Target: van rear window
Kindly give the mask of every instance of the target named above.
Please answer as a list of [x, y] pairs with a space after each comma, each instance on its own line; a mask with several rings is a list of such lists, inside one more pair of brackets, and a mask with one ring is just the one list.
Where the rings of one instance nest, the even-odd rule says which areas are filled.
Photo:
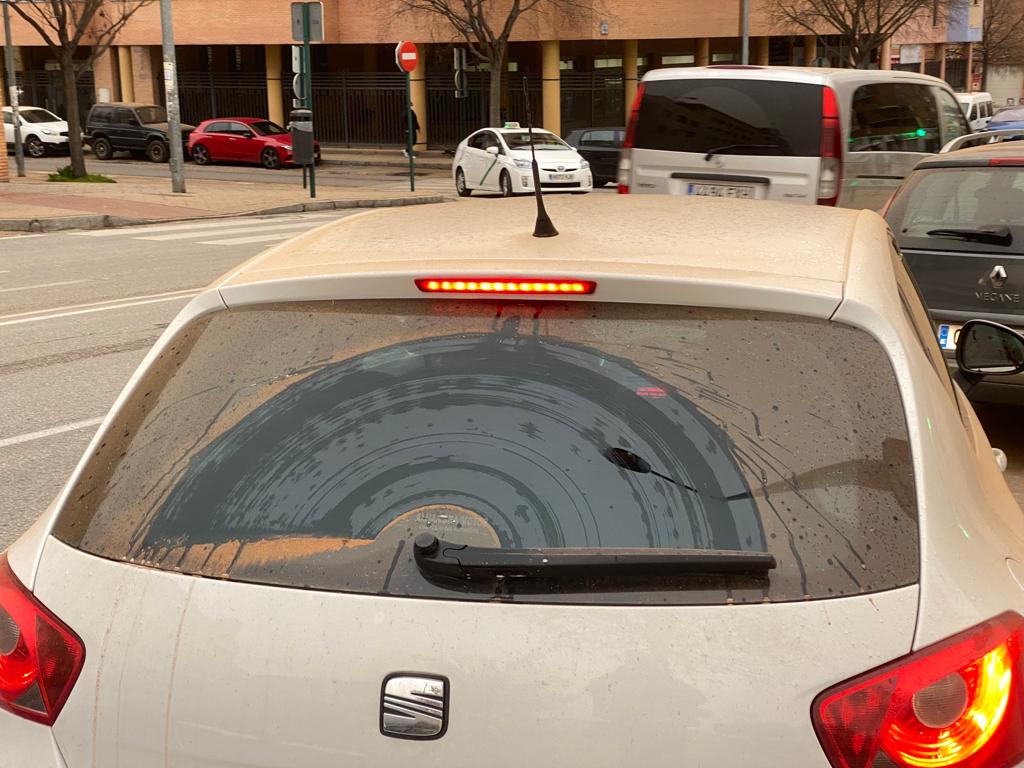
[[[816, 599], [878, 591], [914, 583], [917, 577], [917, 517], [912, 462], [900, 393], [885, 351], [868, 333], [825, 320], [744, 311], [595, 303], [419, 300], [278, 305], [220, 311], [195, 323], [166, 348], [113, 421], [59, 514], [54, 535], [86, 552], [147, 567], [237, 581], [377, 595], [474, 600], [648, 604], [709, 604]], [[652, 577], [638, 583], [609, 577], [581, 582], [439, 583], [420, 572], [412, 556], [415, 536], [428, 532], [457, 545], [497, 548], [601, 548], [769, 551], [779, 564], [767, 577]]]
[[809, 84], [763, 80], [682, 78], [674, 80], [654, 80], [646, 82], [637, 122], [634, 146], [639, 149], [681, 152], [726, 154], [816, 157], [820, 155], [820, 141], [822, 106], [822, 86]]

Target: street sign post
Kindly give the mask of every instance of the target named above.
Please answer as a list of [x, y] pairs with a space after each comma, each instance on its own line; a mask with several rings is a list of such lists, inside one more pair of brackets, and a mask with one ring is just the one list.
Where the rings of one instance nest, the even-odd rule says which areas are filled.
[[11, 108], [13, 124], [16, 169], [18, 177], [26, 177], [24, 154], [21, 137], [21, 122], [19, 114], [19, 92], [14, 64], [11, 25], [7, 0], [0, 0], [0, 4], [3, 8], [3, 15], [5, 42], [4, 48], [5, 60], [5, 70], [8, 88], [8, 103]]
[[297, 98], [292, 101], [297, 113], [301, 111], [302, 120], [292, 120], [293, 154], [300, 142], [302, 146], [308, 141], [311, 150], [303, 163], [295, 154], [296, 161], [303, 167], [303, 187], [307, 187], [307, 170], [310, 198], [316, 198], [315, 175], [315, 159], [312, 154], [313, 119], [312, 108], [311, 67], [310, 43], [323, 41], [323, 2], [292, 2], [291, 7], [291, 15], [293, 39], [302, 42], [301, 46], [292, 46], [292, 57], [293, 71], [299, 72], [293, 82], [293, 90]]
[[395, 50], [395, 59], [397, 67], [405, 74], [406, 90], [407, 124], [407, 132], [406, 149], [409, 161], [409, 173], [410, 191], [415, 191], [414, 146], [415, 140], [411, 91], [411, 73], [415, 70], [418, 63], [418, 51], [415, 43], [408, 41], [400, 41]]

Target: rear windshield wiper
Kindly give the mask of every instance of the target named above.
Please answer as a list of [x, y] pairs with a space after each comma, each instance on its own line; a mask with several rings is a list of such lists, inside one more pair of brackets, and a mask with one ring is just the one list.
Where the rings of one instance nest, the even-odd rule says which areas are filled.
[[704, 161], [710, 161], [715, 155], [729, 150], [742, 149], [769, 149], [782, 150], [781, 146], [777, 144], [731, 144], [713, 148], [707, 151], [704, 157]]
[[992, 225], [975, 228], [943, 228], [928, 230], [926, 234], [932, 237], [936, 237], [990, 243], [1007, 246], [1013, 243], [1013, 239], [1008, 226], [1004, 225]]
[[491, 579], [572, 579], [617, 576], [629, 577], [646, 576], [742, 574], [764, 575], [778, 566], [772, 553], [758, 551], [632, 548], [505, 549], [462, 545], [444, 541], [429, 533], [420, 533], [414, 541], [414, 557], [420, 570], [427, 574], [467, 580]]

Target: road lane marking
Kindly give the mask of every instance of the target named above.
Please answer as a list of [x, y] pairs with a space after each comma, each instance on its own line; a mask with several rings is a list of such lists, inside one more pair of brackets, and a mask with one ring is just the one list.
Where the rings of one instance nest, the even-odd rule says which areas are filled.
[[71, 316], [133, 307], [143, 305], [191, 298], [199, 294], [199, 289], [188, 289], [174, 292], [131, 297], [88, 304], [73, 305], [0, 316], [0, 327], [61, 318]]
[[65, 281], [31, 285], [25, 286], [0, 289], [0, 293], [14, 292], [39, 288], [43, 288], [63, 286], [92, 282], [92, 279], [79, 279], [77, 280]]
[[[202, 220], [166, 225], [146, 225], [69, 233], [74, 236], [85, 237], [103, 237], [126, 236], [136, 237], [159, 232], [171, 232], [221, 228], [231, 226], [238, 226], [241, 221], [250, 222], [254, 226], [285, 220], [285, 215], [278, 217], [244, 217], [220, 218], [214, 221]], [[337, 214], [334, 210], [308, 214], [299, 214], [307, 217], [305, 221], [315, 221], [315, 218], [321, 218], [328, 214]]]
[[170, 241], [191, 238], [199, 236], [206, 237], [218, 237], [225, 235], [237, 234], [267, 230], [297, 229], [306, 227], [311, 228], [317, 224], [314, 222], [302, 221], [289, 224], [275, 223], [266, 223], [244, 226], [230, 226], [221, 230], [198, 232], [181, 232], [170, 234], [151, 236], [139, 236], [134, 239], [148, 241]]
[[34, 432], [22, 434], [7, 438], [0, 439], [0, 449], [64, 433], [78, 430], [98, 425], [103, 421], [103, 417], [95, 418], [66, 424]]
[[197, 241], [197, 244], [216, 245], [236, 245], [276, 241], [284, 240], [295, 236], [295, 233], [275, 233], [258, 236], [234, 238], [204, 241]]

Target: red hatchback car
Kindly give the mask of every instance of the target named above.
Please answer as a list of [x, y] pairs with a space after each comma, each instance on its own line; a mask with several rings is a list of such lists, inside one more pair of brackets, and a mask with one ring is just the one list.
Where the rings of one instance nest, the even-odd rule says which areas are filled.
[[[279, 125], [263, 118], [217, 118], [204, 121], [189, 135], [188, 149], [192, 159], [198, 166], [218, 161], [248, 163], [258, 163], [269, 169], [276, 169], [293, 162], [291, 134]], [[314, 141], [315, 160], [320, 161], [320, 146]]]

